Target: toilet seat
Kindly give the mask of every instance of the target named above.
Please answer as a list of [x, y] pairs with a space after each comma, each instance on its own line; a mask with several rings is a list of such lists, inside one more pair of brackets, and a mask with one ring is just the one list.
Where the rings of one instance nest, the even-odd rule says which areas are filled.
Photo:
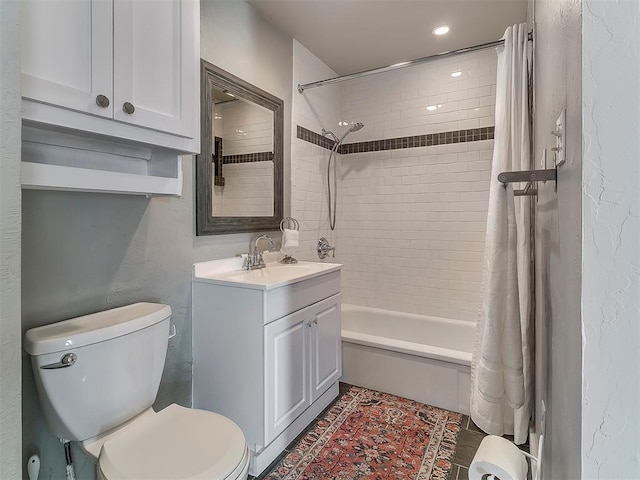
[[99, 475], [106, 480], [142, 479], [193, 480], [198, 479], [233, 480], [245, 478], [249, 463], [249, 453], [243, 433], [237, 425], [227, 418], [212, 412], [187, 408], [172, 404], [156, 414], [149, 415], [132, 425], [103, 444], [99, 457]]

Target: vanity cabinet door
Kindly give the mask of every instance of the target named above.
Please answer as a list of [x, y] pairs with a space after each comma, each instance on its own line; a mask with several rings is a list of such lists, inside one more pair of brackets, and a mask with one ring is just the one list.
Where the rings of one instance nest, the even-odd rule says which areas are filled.
[[114, 118], [119, 121], [190, 138], [196, 138], [196, 108], [200, 97], [195, 95], [193, 85], [197, 85], [199, 72], [199, 49], [193, 47], [199, 44], [199, 4], [197, 0], [114, 0]]
[[310, 307], [284, 317], [265, 326], [265, 382], [266, 444], [270, 443], [275, 437], [283, 431], [311, 404], [310, 397], [310, 374], [307, 330], [311, 329]]
[[113, 0], [40, 1], [36, 0], [24, 0], [20, 2], [21, 8], [22, 62], [22, 97], [29, 99], [95, 115], [111, 118], [113, 114]]
[[341, 322], [341, 316], [340, 295], [336, 295], [316, 304], [311, 321], [313, 326], [309, 330], [310, 334], [311, 372], [311, 401], [314, 401], [340, 378], [342, 374]]

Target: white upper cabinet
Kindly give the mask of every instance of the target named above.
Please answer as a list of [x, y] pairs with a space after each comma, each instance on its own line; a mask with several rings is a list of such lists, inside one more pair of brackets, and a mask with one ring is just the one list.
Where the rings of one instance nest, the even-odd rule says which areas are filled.
[[24, 98], [109, 118], [113, 116], [112, 94], [113, 70], [113, 0], [45, 1], [26, 0], [22, 2], [22, 94]]
[[192, 45], [182, 41], [185, 30], [192, 30], [199, 20], [194, 14], [193, 0], [114, 0], [114, 94], [114, 118], [120, 121], [188, 137], [196, 135], [192, 88], [199, 80], [199, 69], [198, 56], [194, 57]]
[[[22, 0], [22, 61], [23, 97], [27, 102], [23, 109], [26, 120], [142, 142], [187, 152], [199, 153], [199, 142], [184, 143], [199, 138], [199, 0]], [[164, 132], [183, 139], [160, 138], [155, 132]], [[68, 110], [80, 112], [86, 116], [70, 115]], [[110, 119], [108, 123], [98, 122], [96, 117]]]
[[136, 194], [180, 195], [182, 186], [180, 155], [200, 152], [199, 21], [199, 0], [22, 0], [22, 46], [23, 188], [44, 188]]

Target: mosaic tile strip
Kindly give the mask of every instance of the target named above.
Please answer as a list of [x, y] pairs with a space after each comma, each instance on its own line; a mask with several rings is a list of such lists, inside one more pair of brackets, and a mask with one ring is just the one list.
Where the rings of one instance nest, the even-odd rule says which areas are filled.
[[[430, 146], [470, 142], [494, 139], [495, 130], [494, 126], [421, 135], [369, 141], [344, 144], [340, 146], [339, 153], [345, 154], [369, 152]], [[301, 139], [328, 149], [332, 148], [335, 142], [299, 125], [297, 137]]]
[[298, 125], [297, 128], [297, 138], [301, 139], [314, 144], [330, 150], [335, 145], [335, 141], [333, 139], [325, 137], [315, 132]]
[[254, 162], [273, 161], [274, 156], [274, 152], [257, 152], [257, 153], [234, 155], [229, 155], [223, 156], [223, 164], [227, 164], [248, 163]]

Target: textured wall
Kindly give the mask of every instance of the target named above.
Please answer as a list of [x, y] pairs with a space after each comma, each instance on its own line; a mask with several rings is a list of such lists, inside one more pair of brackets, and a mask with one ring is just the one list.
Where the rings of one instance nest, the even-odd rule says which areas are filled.
[[2, 287], [0, 291], [0, 363], [2, 370], [0, 377], [0, 479], [15, 479], [20, 477], [21, 459], [21, 407], [20, 403], [21, 395], [20, 363], [21, 347], [20, 316], [21, 268], [20, 260], [21, 220], [20, 205], [21, 201], [20, 182], [20, 50], [19, 1], [0, 1], [0, 106], [0, 282]]
[[[171, 340], [162, 383], [155, 407], [163, 407], [173, 402], [191, 405], [191, 266], [193, 262], [229, 257], [248, 250], [251, 234], [195, 237], [194, 217], [193, 164], [190, 156], [183, 162], [185, 183], [182, 198], [152, 198], [99, 194], [34, 191], [25, 191], [23, 209], [23, 330], [71, 317], [137, 301], [158, 301], [171, 305], [178, 336]], [[202, 54], [205, 59], [281, 98], [290, 106], [291, 97], [292, 41], [265, 21], [245, 2], [203, 1], [201, 5], [202, 34], [201, 39]], [[24, 385], [23, 456], [38, 450], [42, 457], [41, 479], [64, 479], [64, 457], [61, 445], [46, 430], [36, 396], [29, 361], [23, 358]], [[92, 479], [95, 466], [75, 450], [78, 478]], [[289, 124], [285, 121], [285, 161], [288, 166]]]
[[285, 193], [284, 200], [285, 212], [288, 212], [290, 193], [291, 126], [290, 121], [292, 113], [292, 74], [293, 68], [292, 39], [269, 23], [244, 1], [218, 0], [203, 0], [201, 4], [201, 52], [202, 58], [256, 86], [284, 100], [284, 177]]
[[582, 162], [581, 133], [581, 0], [531, 0], [530, 17], [535, 15], [535, 163], [542, 169], [541, 158], [544, 149], [548, 149], [549, 158], [548, 167], [552, 166], [550, 147], [555, 146], [555, 138], [550, 133], [554, 128], [556, 119], [566, 105], [567, 113], [566, 140], [567, 162], [558, 171], [557, 193], [554, 182], [538, 183], [536, 249], [536, 432], [541, 433], [541, 402], [546, 402], [547, 410], [545, 449], [543, 459], [543, 476], [549, 479], [569, 479], [580, 478], [581, 343], [580, 306], [581, 266], [581, 196]]
[[640, 7], [636, 1], [607, 2], [584, 0], [582, 26], [583, 37], [582, 64], [583, 93], [582, 97], [584, 157], [583, 174], [583, 258], [582, 314], [583, 318], [582, 367], [582, 478], [640, 478], [640, 387], [640, 370], [637, 365], [640, 348], [640, 226], [640, 144], [638, 137], [640, 122], [640, 62], [638, 54], [638, 31], [640, 27]]
[[[346, 264], [343, 270], [344, 302], [399, 311], [473, 321], [477, 319], [481, 297], [481, 280], [493, 139], [473, 142], [343, 155], [340, 164], [342, 180], [340, 191], [341, 204], [338, 221], [340, 259]], [[363, 121], [365, 128], [349, 136], [346, 142], [374, 140], [493, 126], [497, 56], [494, 48], [383, 74], [350, 81], [344, 84], [342, 118], [348, 121]], [[452, 77], [452, 72], [460, 72], [460, 76]]]

